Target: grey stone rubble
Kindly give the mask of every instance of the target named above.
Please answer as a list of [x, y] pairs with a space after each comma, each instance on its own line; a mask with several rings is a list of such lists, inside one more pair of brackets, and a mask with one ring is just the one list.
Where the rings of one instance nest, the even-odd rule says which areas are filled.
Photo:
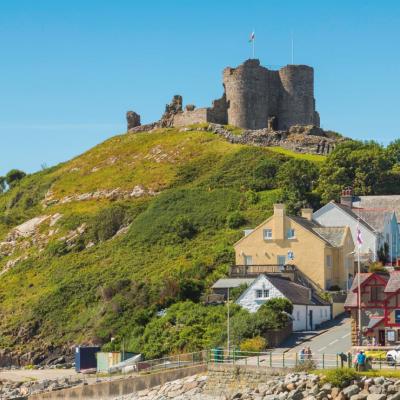
[[162, 386], [158, 386], [135, 393], [116, 398], [115, 400], [166, 400], [172, 398], [178, 400], [238, 399], [261, 400], [387, 400], [400, 400], [400, 380], [393, 378], [386, 378], [382, 377], [372, 378], [364, 377], [352, 382], [346, 388], [338, 388], [324, 381], [322, 375], [302, 373], [290, 373], [285, 376], [272, 377], [264, 382], [256, 384], [256, 387], [240, 387], [236, 389], [230, 383], [229, 388], [217, 385], [207, 375], [200, 375], [169, 382]]
[[37, 381], [19, 382], [4, 381], [0, 381], [0, 399], [6, 400], [17, 399], [21, 399], [28, 398], [29, 395], [45, 392], [54, 391], [65, 389], [83, 384], [84, 382], [82, 379], [76, 378], [71, 379], [67, 378], [63, 378], [55, 380], [46, 380], [38, 382]]

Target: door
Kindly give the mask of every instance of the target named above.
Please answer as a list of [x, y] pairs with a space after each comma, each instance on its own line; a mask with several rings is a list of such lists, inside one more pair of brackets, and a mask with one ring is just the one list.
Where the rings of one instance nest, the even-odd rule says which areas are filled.
[[379, 345], [381, 346], [385, 346], [385, 330], [379, 330], [378, 339]]
[[278, 255], [277, 258], [277, 264], [280, 266], [282, 266], [286, 264], [286, 256], [284, 255]]
[[309, 310], [309, 329], [312, 330], [314, 329], [313, 322], [313, 310]]
[[252, 257], [253, 256], [245, 255], [244, 258], [244, 262], [246, 266], [252, 265], [253, 264]]

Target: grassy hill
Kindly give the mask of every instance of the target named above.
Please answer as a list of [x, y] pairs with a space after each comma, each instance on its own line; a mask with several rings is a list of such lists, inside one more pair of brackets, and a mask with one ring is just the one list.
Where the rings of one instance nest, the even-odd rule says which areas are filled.
[[[0, 196], [0, 324], [0, 348], [10, 348], [21, 353], [32, 351], [38, 354], [81, 342], [107, 344], [112, 336], [126, 339], [129, 351], [139, 351], [147, 343], [158, 340], [146, 328], [157, 321], [157, 312], [174, 305], [184, 311], [188, 300], [196, 304], [198, 318], [206, 318], [208, 325], [223, 324], [224, 320], [218, 308], [206, 308], [198, 304], [200, 298], [217, 278], [224, 275], [233, 261], [232, 244], [241, 237], [243, 228], [254, 226], [270, 215], [273, 203], [281, 196], [275, 177], [280, 166], [293, 157], [306, 158], [287, 151], [231, 144], [214, 134], [194, 129], [185, 132], [169, 129], [116, 136], [70, 161], [26, 177], [15, 187]], [[156, 356], [166, 352], [188, 350], [216, 344], [221, 339], [211, 330], [206, 333], [186, 332], [194, 324], [190, 319], [181, 322], [166, 320], [167, 327], [180, 326], [179, 340], [173, 345], [149, 350], [147, 355]], [[43, 217], [41, 222], [22, 234], [14, 231], [16, 226], [38, 216]], [[307, 160], [320, 164], [322, 157], [306, 155]]]

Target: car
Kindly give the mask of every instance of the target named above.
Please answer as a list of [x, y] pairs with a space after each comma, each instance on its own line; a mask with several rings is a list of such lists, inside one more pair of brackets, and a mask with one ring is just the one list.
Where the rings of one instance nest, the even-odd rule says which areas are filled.
[[400, 346], [399, 346], [387, 352], [386, 357], [386, 359], [389, 365], [391, 365], [400, 364]]

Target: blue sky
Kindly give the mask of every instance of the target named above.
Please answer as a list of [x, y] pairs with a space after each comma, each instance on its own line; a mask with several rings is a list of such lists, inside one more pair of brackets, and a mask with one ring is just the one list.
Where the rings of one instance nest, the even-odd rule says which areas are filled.
[[354, 138], [375, 139], [385, 144], [399, 136], [400, 52], [400, 2], [357, 0], [313, 1], [237, 0], [97, 1], [3, 0], [0, 5], [0, 134], [1, 142], [0, 175], [15, 167], [30, 172], [40, 169], [41, 164], [53, 165], [79, 154], [105, 139], [125, 130], [125, 111], [132, 109], [141, 114], [143, 123], [158, 119], [173, 94], [182, 94], [185, 102], [205, 106], [222, 94], [221, 73], [225, 66], [236, 66], [251, 55], [248, 37], [254, 27], [256, 34], [256, 55], [265, 66], [278, 67], [291, 62], [291, 34], [293, 30], [296, 63], [309, 64], [315, 68], [315, 96], [323, 127], [341, 132]]

